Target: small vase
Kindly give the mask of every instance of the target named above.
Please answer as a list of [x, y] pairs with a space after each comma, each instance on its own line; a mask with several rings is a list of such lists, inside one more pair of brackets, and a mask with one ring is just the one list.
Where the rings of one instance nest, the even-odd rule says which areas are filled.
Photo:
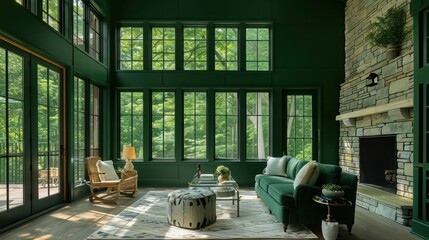
[[401, 49], [400, 46], [395, 45], [393, 44], [389, 44], [388, 46], [387, 44], [386, 53], [386, 58], [388, 61], [394, 59], [398, 56], [399, 56], [399, 53]]
[[220, 183], [224, 181], [228, 181], [229, 180], [229, 176], [227, 176], [219, 175], [218, 178], [218, 180]]

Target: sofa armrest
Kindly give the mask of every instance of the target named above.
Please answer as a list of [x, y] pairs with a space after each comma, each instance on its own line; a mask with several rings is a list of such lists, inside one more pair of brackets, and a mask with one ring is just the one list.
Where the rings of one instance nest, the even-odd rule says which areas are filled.
[[320, 195], [321, 193], [321, 188], [320, 186], [316, 186], [304, 184], [303, 185], [299, 185], [295, 188], [294, 192], [294, 196], [296, 207], [305, 206], [310, 206], [307, 204], [313, 202], [312, 198], [316, 195]]
[[341, 175], [341, 184], [342, 186], [346, 186], [345, 188], [346, 195], [345, 197], [349, 200], [353, 202], [353, 204], [355, 204], [357, 191], [357, 184], [358, 180], [357, 176], [349, 173], [342, 172]]

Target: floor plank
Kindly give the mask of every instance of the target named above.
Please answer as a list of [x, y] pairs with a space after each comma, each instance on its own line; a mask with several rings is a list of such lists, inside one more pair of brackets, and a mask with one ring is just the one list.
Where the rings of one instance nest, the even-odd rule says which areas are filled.
[[[56, 210], [8, 231], [4, 233], [0, 234], [0, 239], [85, 239], [95, 231], [128, 206], [144, 195], [150, 190], [159, 190], [162, 188], [147, 188], [143, 189], [139, 189], [134, 198], [120, 197], [117, 205], [99, 204], [92, 204], [86, 199], [75, 201], [60, 209]], [[361, 208], [357, 206], [356, 213], [355, 224], [353, 227], [352, 234], [348, 235], [346, 226], [340, 226], [340, 237], [337, 239], [356, 240], [370, 240], [374, 239], [381, 240], [386, 239], [393, 240], [398, 239], [417, 240], [419, 238], [411, 234], [409, 227], [402, 226], [386, 218], [377, 215]], [[308, 226], [320, 239], [323, 239], [320, 229], [320, 225]]]

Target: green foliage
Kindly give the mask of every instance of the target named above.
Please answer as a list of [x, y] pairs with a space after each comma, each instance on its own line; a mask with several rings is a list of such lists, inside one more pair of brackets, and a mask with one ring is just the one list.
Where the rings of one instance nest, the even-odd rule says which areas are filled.
[[230, 176], [230, 170], [229, 168], [224, 166], [225, 165], [221, 165], [217, 167], [214, 173], [214, 176], [217, 177], [219, 176], [228, 177]]
[[326, 184], [322, 185], [322, 188], [330, 191], [342, 191], [342, 187], [338, 185], [331, 183]]
[[406, 21], [406, 13], [404, 8], [393, 7], [388, 10], [384, 16], [377, 17], [377, 22], [372, 23], [369, 27], [370, 32], [367, 37], [370, 42], [373, 46], [386, 47], [390, 44], [396, 46], [400, 46], [405, 39], [410, 35], [412, 29], [408, 27], [405, 27]]

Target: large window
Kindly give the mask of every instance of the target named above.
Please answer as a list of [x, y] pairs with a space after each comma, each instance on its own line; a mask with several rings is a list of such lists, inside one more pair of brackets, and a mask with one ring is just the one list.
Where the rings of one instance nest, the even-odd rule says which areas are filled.
[[82, 180], [85, 179], [84, 159], [86, 156], [85, 148], [86, 144], [85, 134], [86, 130], [85, 121], [85, 113], [86, 99], [85, 97], [86, 85], [84, 80], [76, 77], [74, 79], [74, 103], [73, 107], [74, 113], [74, 156], [73, 160], [74, 166], [74, 174], [75, 186], [82, 184]]
[[144, 70], [144, 57], [143, 27], [120, 27], [120, 45], [119, 62], [119, 66], [120, 70]]
[[89, 112], [89, 120], [90, 124], [89, 125], [90, 129], [89, 133], [90, 137], [89, 138], [89, 155], [92, 156], [100, 156], [100, 116], [100, 90], [97, 86], [90, 84], [89, 101], [90, 101]]
[[78, 47], [87, 52], [94, 58], [99, 61], [102, 61], [102, 40], [103, 42], [102, 33], [102, 25], [100, 19], [100, 17], [91, 6], [87, 5], [83, 0], [73, 0], [73, 43]]
[[215, 159], [238, 159], [238, 94], [235, 92], [216, 92], [215, 95]]
[[238, 70], [238, 28], [232, 27], [216, 27], [215, 30], [215, 70]]
[[63, 0], [42, 0], [42, 19], [50, 26], [56, 30], [60, 32], [62, 31], [62, 23], [61, 25], [62, 19], [62, 13], [63, 5], [62, 7]]
[[269, 92], [248, 92], [246, 95], [246, 137], [247, 135], [246, 144], [246, 153], [247, 159], [265, 159], [269, 152], [270, 146], [269, 138], [270, 120]]
[[264, 71], [268, 71], [270, 68], [270, 39], [269, 28], [246, 28], [246, 70]]
[[184, 70], [207, 70], [207, 27], [186, 27], [183, 29], [184, 61]]
[[153, 92], [152, 95], [152, 159], [171, 159], [175, 157], [175, 92]]
[[184, 159], [207, 159], [206, 151], [207, 147], [206, 145], [207, 133], [207, 105], [206, 100], [207, 96], [206, 92], [185, 92], [184, 95]]
[[299, 159], [304, 159], [309, 160], [313, 159], [313, 146], [314, 132], [313, 126], [314, 122], [313, 105], [313, 95], [287, 95], [287, 114], [286, 143], [287, 155], [294, 156]]
[[126, 145], [135, 147], [136, 155], [138, 159], [143, 159], [143, 142], [144, 138], [143, 129], [143, 113], [143, 100], [144, 100], [142, 92], [121, 92], [120, 95], [120, 149], [122, 152], [122, 147]]
[[152, 30], [152, 70], [175, 70], [175, 27], [153, 27]]

